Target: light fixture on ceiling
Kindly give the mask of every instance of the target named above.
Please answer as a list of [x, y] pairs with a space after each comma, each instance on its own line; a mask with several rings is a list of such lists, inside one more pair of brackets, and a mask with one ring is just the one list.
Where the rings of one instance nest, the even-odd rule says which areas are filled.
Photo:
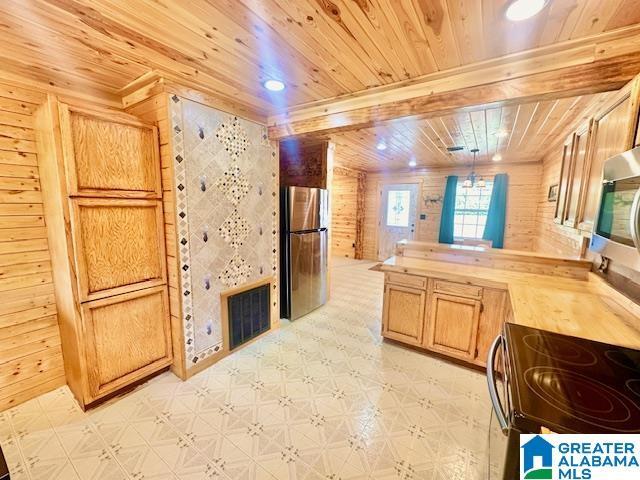
[[473, 160], [472, 167], [471, 171], [465, 180], [463, 181], [462, 186], [463, 188], [468, 189], [473, 188], [474, 186], [478, 188], [482, 188], [486, 187], [486, 183], [482, 176], [478, 177], [475, 172], [475, 166], [476, 156], [480, 149], [475, 149], [470, 150], [473, 154]]
[[539, 13], [545, 6], [548, 0], [514, 0], [509, 6], [506, 11], [506, 18], [512, 21], [520, 21], [528, 19]]
[[500, 154], [496, 153], [492, 158], [492, 159], [494, 162], [498, 162], [502, 160], [502, 156]]
[[508, 136], [509, 134], [509, 132], [503, 129], [496, 131], [495, 136], [498, 138], [504, 138]]
[[415, 159], [411, 159], [408, 164], [410, 168], [416, 167], [417, 163]]
[[380, 151], [383, 151], [387, 149], [387, 147], [386, 143], [384, 139], [380, 139], [382, 140], [379, 140], [376, 146], [376, 149]]
[[279, 92], [284, 90], [286, 86], [284, 82], [280, 80], [274, 79], [269, 79], [263, 82], [263, 84], [264, 88], [270, 91], [275, 92]]

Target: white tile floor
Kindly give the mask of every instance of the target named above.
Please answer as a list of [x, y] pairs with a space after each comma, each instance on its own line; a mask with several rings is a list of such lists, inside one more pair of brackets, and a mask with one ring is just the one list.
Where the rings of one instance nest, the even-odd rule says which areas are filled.
[[486, 478], [484, 467], [490, 406], [483, 375], [382, 341], [380, 331], [382, 292], [382, 274], [369, 271], [370, 262], [337, 261], [332, 276], [332, 299], [326, 306], [246, 347], [184, 383], [167, 372], [126, 396], [87, 413], [81, 412], [65, 387], [0, 414], [0, 440], [14, 480], [33, 479], [346, 479], [382, 479], [477, 480]]

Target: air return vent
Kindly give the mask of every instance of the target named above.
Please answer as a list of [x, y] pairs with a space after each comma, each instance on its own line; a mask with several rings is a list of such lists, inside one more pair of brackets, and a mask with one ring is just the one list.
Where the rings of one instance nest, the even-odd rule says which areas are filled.
[[259, 287], [233, 295], [228, 298], [228, 312], [230, 349], [232, 350], [262, 333], [268, 330], [270, 326], [270, 290], [269, 285], [264, 285]]

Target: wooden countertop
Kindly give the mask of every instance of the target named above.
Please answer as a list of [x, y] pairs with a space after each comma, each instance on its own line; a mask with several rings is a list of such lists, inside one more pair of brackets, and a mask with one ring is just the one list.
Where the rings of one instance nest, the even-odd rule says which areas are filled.
[[492, 288], [504, 289], [508, 291], [513, 311], [512, 322], [545, 330], [633, 348], [640, 349], [640, 307], [629, 300], [592, 273], [584, 280], [469, 265], [399, 256], [395, 256], [378, 265], [376, 269], [385, 272], [394, 272], [433, 277], [464, 283], [471, 283]]
[[484, 246], [457, 244], [448, 244], [406, 240], [402, 240], [396, 243], [396, 249], [400, 252], [409, 251], [418, 252], [422, 251], [429, 252], [437, 252], [452, 255], [464, 255], [471, 256], [475, 258], [485, 258], [489, 257], [493, 258], [512, 259], [514, 258], [521, 259], [525, 258], [532, 259], [539, 263], [565, 264], [581, 266], [590, 265], [591, 261], [574, 257], [569, 257], [543, 253], [539, 252], [492, 248]]

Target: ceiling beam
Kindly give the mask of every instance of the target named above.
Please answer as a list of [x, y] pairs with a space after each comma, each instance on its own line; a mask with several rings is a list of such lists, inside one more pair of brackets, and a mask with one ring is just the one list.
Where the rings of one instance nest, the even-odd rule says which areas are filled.
[[510, 56], [447, 72], [441, 72], [395, 86], [366, 90], [360, 93], [295, 109], [284, 114], [270, 117], [268, 121], [270, 138], [275, 139], [320, 133], [324, 135], [374, 126], [407, 117], [426, 118], [445, 115], [471, 107], [482, 105], [506, 105], [597, 93], [619, 89], [640, 71], [640, 28], [635, 27], [600, 35], [587, 41], [566, 44], [563, 50], [556, 46]]

